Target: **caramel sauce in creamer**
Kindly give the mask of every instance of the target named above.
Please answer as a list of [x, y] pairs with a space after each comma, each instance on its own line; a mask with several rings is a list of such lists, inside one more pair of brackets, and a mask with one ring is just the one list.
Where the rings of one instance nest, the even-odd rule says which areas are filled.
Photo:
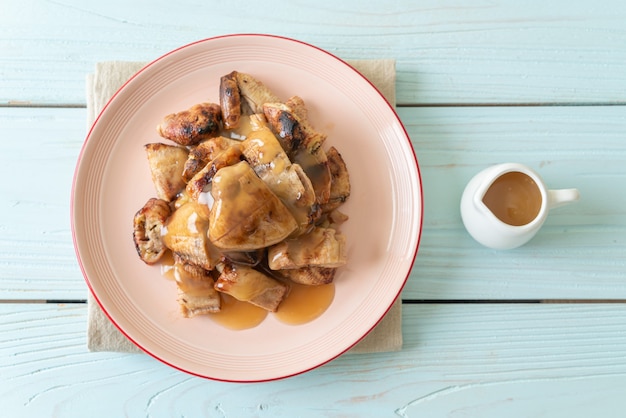
[[525, 225], [531, 222], [538, 216], [542, 203], [542, 197], [540, 189], [532, 178], [526, 174], [514, 171], [506, 173], [496, 179], [487, 190], [482, 200], [489, 210], [500, 220], [508, 225], [517, 226]]

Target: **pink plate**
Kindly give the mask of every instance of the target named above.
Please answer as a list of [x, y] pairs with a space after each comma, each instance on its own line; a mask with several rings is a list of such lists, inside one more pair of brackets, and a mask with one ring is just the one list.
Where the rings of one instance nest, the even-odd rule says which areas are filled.
[[[245, 382], [279, 379], [308, 371], [337, 357], [361, 340], [383, 317], [402, 290], [414, 261], [421, 233], [423, 211], [421, 181], [416, 158], [407, 133], [393, 109], [370, 83], [349, 65], [325, 51], [299, 41], [267, 35], [234, 35], [208, 39], [179, 48], [149, 64], [120, 89], [102, 112], [89, 133], [77, 164], [72, 195], [72, 226], [75, 246], [82, 271], [91, 290], [106, 314], [121, 331], [143, 350], [166, 364], [192, 374], [218, 380]], [[218, 102], [219, 77], [235, 69], [252, 74], [285, 99], [293, 95], [300, 95], [307, 104], [312, 125], [328, 135], [327, 144], [336, 146], [344, 158], [350, 172], [352, 195], [342, 209], [351, 219], [341, 227], [348, 240], [348, 265], [336, 273], [334, 302], [320, 318], [303, 325], [285, 325], [270, 314], [259, 327], [243, 331], [231, 331], [206, 318], [185, 319], [179, 313], [174, 282], [162, 278], [158, 267], [149, 267], [138, 259], [132, 240], [132, 218], [148, 198], [155, 196], [143, 147], [145, 143], [161, 141], [154, 129], [165, 115], [204, 101]]]

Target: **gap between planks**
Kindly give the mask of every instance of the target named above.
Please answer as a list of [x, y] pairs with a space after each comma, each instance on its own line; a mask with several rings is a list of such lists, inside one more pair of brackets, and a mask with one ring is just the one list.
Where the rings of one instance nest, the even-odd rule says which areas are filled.
[[402, 299], [403, 305], [424, 304], [622, 304], [626, 303], [626, 299], [557, 299], [551, 298], [553, 299]]
[[[482, 304], [486, 305], [493, 304], [626, 304], [626, 299], [402, 299], [403, 305], [451, 304]], [[87, 304], [87, 299], [0, 299], [0, 304]]]
[[569, 102], [545, 102], [495, 103], [397, 103], [395, 107], [402, 108], [412, 107], [425, 108], [450, 107], [503, 107], [603, 107], [626, 106], [626, 101], [617, 101], [613, 102], [579, 102], [575, 103]]
[[[396, 108], [423, 107], [515, 107], [591, 107], [614, 106], [626, 106], [626, 101], [615, 101], [613, 102], [579, 102], [575, 103], [571, 102], [523, 102], [517, 103], [513, 102], [499, 103], [412, 103], [397, 103]], [[35, 103], [28, 101], [11, 101], [4, 103], [0, 103], [0, 108], [69, 108], [73, 109], [80, 108], [86, 108], [86, 103]]]

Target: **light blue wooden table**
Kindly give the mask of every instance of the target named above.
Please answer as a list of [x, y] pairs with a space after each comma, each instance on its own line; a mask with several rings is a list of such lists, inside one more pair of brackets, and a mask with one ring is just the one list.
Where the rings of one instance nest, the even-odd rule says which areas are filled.
[[[409, 1], [221, 2], [175, 2], [7, 0], [0, 4], [0, 405], [2, 417], [84, 416], [179, 417], [458, 416], [495, 417], [550, 416], [623, 416], [626, 405], [626, 9], [624, 1]], [[217, 35], [239, 32], [274, 33], [310, 42], [345, 59], [392, 58], [397, 60], [398, 112], [413, 141], [423, 176], [425, 207], [424, 229], [417, 260], [402, 296], [404, 347], [401, 352], [343, 356], [320, 368], [290, 379], [258, 384], [221, 383], [193, 377], [170, 368], [145, 355], [88, 352], [85, 346], [87, 289], [75, 259], [70, 230], [69, 206], [73, 169], [86, 132], [85, 77], [99, 60], [150, 60], [183, 44]], [[471, 176], [485, 166], [506, 161], [518, 161], [535, 168], [552, 188], [578, 187], [581, 201], [554, 212], [538, 235], [527, 246], [511, 251], [495, 251], [479, 246], [464, 230], [458, 208], [461, 192]]]

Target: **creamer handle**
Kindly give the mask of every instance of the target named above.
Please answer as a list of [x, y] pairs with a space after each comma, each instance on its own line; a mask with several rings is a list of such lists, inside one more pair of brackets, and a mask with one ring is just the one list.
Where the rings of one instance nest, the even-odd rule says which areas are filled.
[[579, 200], [580, 196], [579, 191], [574, 188], [566, 189], [548, 190], [548, 204], [550, 209], [562, 206], [575, 201]]

